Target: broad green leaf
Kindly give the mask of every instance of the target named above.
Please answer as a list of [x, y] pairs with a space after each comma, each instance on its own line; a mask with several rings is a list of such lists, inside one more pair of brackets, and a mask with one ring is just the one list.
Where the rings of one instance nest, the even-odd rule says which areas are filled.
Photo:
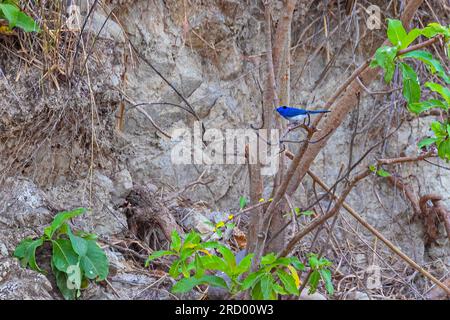
[[441, 139], [445, 138], [447, 136], [446, 129], [443, 124], [438, 121], [433, 121], [431, 125], [431, 129], [434, 133], [436, 137], [436, 138]]
[[298, 287], [296, 286], [295, 279], [285, 271], [281, 269], [277, 269], [276, 272], [277, 275], [283, 284], [283, 285], [287, 292], [291, 294], [293, 294], [298, 295], [299, 293]]
[[437, 23], [429, 23], [422, 31], [422, 35], [423, 35], [428, 38], [430, 38], [434, 37], [439, 34], [441, 34], [445, 36], [445, 37], [449, 37], [450, 35], [450, 31], [445, 27]]
[[305, 267], [304, 264], [300, 262], [300, 261], [297, 256], [292, 256], [291, 258], [290, 256], [291, 263], [297, 270], [302, 271], [306, 268]]
[[86, 255], [81, 258], [80, 262], [82, 269], [85, 273], [86, 277], [90, 279], [96, 279], [99, 281], [106, 279], [109, 272], [109, 267], [108, 260], [104, 251], [100, 248], [96, 242], [91, 240], [92, 241], [88, 241], [88, 249]]
[[52, 223], [51, 224], [51, 229], [48, 229], [48, 234], [46, 233], [50, 240], [51, 239], [55, 233], [65, 222], [71, 219], [84, 213], [85, 213], [86, 209], [84, 208], [80, 208], [70, 211], [66, 211], [58, 213], [54, 218]]
[[172, 264], [169, 270], [169, 274], [172, 278], [177, 279], [180, 274], [180, 266], [181, 260], [177, 259]]
[[420, 149], [424, 147], [428, 146], [436, 142], [439, 139], [433, 138], [426, 138], [422, 140], [418, 143], [418, 148]]
[[403, 80], [403, 95], [408, 103], [409, 104], [414, 103], [420, 101], [421, 93], [420, 84], [416, 72], [407, 64], [403, 63], [399, 63], [400, 68], [402, 72]]
[[210, 275], [206, 275], [198, 279], [194, 277], [188, 278], [184, 278], [179, 281], [173, 286], [171, 291], [174, 293], [184, 293], [192, 290], [194, 287], [205, 283], [214, 287], [219, 287], [223, 288], [228, 289], [227, 285], [224, 279], [220, 277]]
[[275, 254], [274, 253], [270, 253], [262, 257], [261, 261], [261, 265], [267, 265], [271, 264], [275, 262], [277, 258]]
[[233, 274], [236, 269], [236, 261], [235, 256], [231, 250], [226, 247], [222, 247], [217, 250], [222, 254], [222, 255], [230, 270], [227, 271]]
[[200, 235], [196, 232], [195, 231], [191, 231], [186, 237], [184, 241], [183, 245], [181, 249], [182, 250], [186, 248], [191, 248], [200, 243], [201, 239]]
[[315, 254], [310, 254], [308, 259], [309, 265], [313, 270], [319, 267], [319, 263], [318, 256]]
[[249, 271], [250, 267], [251, 267], [252, 259], [254, 255], [255, 254], [248, 254], [241, 260], [237, 267], [236, 271], [238, 274], [242, 274], [248, 271]]
[[8, 20], [10, 28], [17, 27], [15, 26], [19, 27], [27, 32], [38, 32], [40, 31], [39, 27], [35, 21], [30, 17], [24, 13], [15, 5], [3, 3], [0, 3], [0, 11], [3, 12], [4, 17]]
[[408, 109], [412, 112], [416, 114], [419, 114], [430, 109], [438, 108], [442, 109], [446, 111], [448, 110], [448, 106], [442, 101], [435, 99], [429, 99], [429, 100], [413, 103], [408, 105]]
[[448, 138], [440, 143], [439, 142], [438, 149], [438, 156], [442, 159], [448, 161], [450, 160], [450, 138]]
[[390, 41], [394, 46], [397, 46], [402, 47], [402, 42], [407, 36], [407, 34], [400, 20], [390, 19], [388, 19], [388, 25], [387, 34]]
[[42, 237], [35, 240], [28, 238], [23, 240], [17, 247], [13, 255], [21, 260], [21, 266], [25, 268], [29, 265], [31, 269], [40, 272], [44, 272], [39, 267], [36, 262], [36, 249], [43, 245], [44, 241]]
[[405, 49], [421, 35], [421, 30], [416, 28], [413, 28], [403, 40], [401, 44], [400, 49]]
[[325, 284], [325, 287], [329, 295], [332, 295], [334, 292], [334, 288], [332, 282], [331, 271], [327, 269], [321, 269], [320, 272], [322, 278]]
[[312, 272], [309, 278], [309, 283], [310, 287], [309, 292], [311, 294], [315, 292], [316, 292], [321, 276], [319, 272], [319, 271], [316, 270]]
[[59, 271], [63, 272], [67, 272], [69, 266], [77, 265], [79, 261], [79, 257], [73, 249], [70, 240], [66, 239], [58, 239], [52, 241], [52, 261], [54, 265]]
[[219, 257], [215, 255], [210, 255], [212, 256], [205, 256], [201, 257], [202, 262], [205, 268], [207, 269], [220, 271], [225, 272], [228, 270], [228, 265], [224, 260]]
[[65, 300], [72, 300], [76, 299], [77, 291], [76, 289], [69, 289], [67, 285], [68, 283], [68, 278], [67, 274], [63, 272], [58, 270], [52, 263], [51, 265], [53, 274], [55, 275], [56, 285], [57, 283], [58, 288], [63, 296]]
[[289, 294], [283, 287], [276, 283], [274, 283], [273, 286], [273, 290], [278, 294], [283, 295], [287, 295]]
[[394, 61], [396, 57], [398, 49], [395, 47], [383, 46], [378, 48], [375, 54], [375, 56], [370, 65], [373, 68], [377, 66], [381, 67], [384, 71], [384, 79], [386, 83], [390, 83], [393, 77], [395, 69], [395, 65]]
[[175, 251], [178, 252], [180, 251], [181, 245], [181, 238], [177, 231], [175, 230], [173, 230], [171, 236], [171, 240], [170, 249]]
[[31, 238], [25, 238], [18, 244], [14, 252], [14, 257], [19, 258], [25, 258], [27, 249], [33, 241], [33, 239]]
[[154, 251], [147, 259], [145, 263], [145, 267], [148, 267], [151, 261], [152, 261], [163, 256], [171, 255], [175, 255], [176, 254], [172, 251], [163, 250], [161, 251]]
[[433, 58], [432, 54], [426, 51], [419, 50], [415, 50], [410, 52], [403, 55], [402, 54], [402, 58], [413, 58], [421, 61], [426, 65], [428, 69], [432, 74], [436, 74], [443, 79], [446, 83], [450, 83], [450, 78], [447, 74], [447, 73], [441, 64], [438, 60]]
[[242, 290], [246, 290], [250, 288], [255, 286], [255, 285], [264, 274], [264, 270], [260, 270], [256, 272], [254, 272], [249, 274], [242, 283]]
[[81, 237], [74, 235], [71, 230], [69, 226], [67, 226], [67, 229], [70, 241], [73, 249], [79, 256], [83, 256], [86, 255], [88, 248], [88, 240], [86, 240]]
[[239, 200], [240, 209], [242, 209], [240, 210], [244, 209], [247, 203], [247, 199], [243, 196], [241, 196]]
[[272, 274], [265, 273], [261, 278], [261, 282], [260, 280], [261, 285], [261, 289], [264, 300], [268, 300], [271, 298], [273, 289], [273, 285], [274, 281], [271, 275]]
[[425, 85], [427, 87], [434, 92], [436, 92], [440, 94], [443, 97], [447, 104], [447, 106], [450, 106], [450, 89], [441, 85], [437, 83], [430, 82], [426, 82]]
[[253, 287], [251, 293], [253, 301], [254, 300], [262, 300], [264, 299], [261, 288], [261, 283], [259, 280]]
[[200, 278], [204, 275], [205, 271], [205, 269], [203, 265], [202, 261], [199, 255], [197, 254], [195, 254], [194, 262], [195, 264], [195, 268], [196, 274], [195, 272], [195, 277]]

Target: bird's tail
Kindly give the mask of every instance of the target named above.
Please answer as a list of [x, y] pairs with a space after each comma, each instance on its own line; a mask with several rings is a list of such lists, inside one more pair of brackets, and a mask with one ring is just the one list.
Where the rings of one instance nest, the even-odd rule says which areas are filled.
[[332, 112], [328, 110], [308, 110], [308, 113], [311, 114], [327, 113]]

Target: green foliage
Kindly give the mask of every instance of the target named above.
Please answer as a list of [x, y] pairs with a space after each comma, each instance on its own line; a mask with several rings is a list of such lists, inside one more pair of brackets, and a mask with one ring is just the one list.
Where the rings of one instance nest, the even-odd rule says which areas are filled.
[[387, 171], [382, 168], [377, 169], [377, 167], [373, 165], [371, 165], [370, 167], [369, 165], [369, 170], [374, 173], [381, 177], [388, 177], [392, 175]]
[[40, 29], [37, 23], [29, 16], [21, 10], [18, 4], [18, 0], [0, 0], [0, 19], [6, 19], [9, 23], [9, 29], [16, 27], [20, 28], [26, 32], [40, 32]]
[[[169, 270], [169, 275], [178, 281], [172, 288], [172, 292], [177, 293], [188, 292], [196, 286], [205, 284], [226, 289], [232, 296], [249, 289], [253, 299], [277, 299], [279, 295], [299, 294], [300, 279], [297, 271], [303, 271], [305, 267], [297, 257], [277, 257], [273, 252], [262, 257], [258, 270], [254, 272], [250, 272], [253, 254], [248, 254], [237, 264], [235, 254], [228, 247], [215, 241], [203, 242], [199, 234], [192, 230], [183, 241], [177, 232], [173, 230], [170, 250], [156, 251], [147, 259], [146, 266], [152, 261], [163, 256], [170, 256], [174, 257]], [[218, 273], [226, 274], [226, 278], [217, 276]]]
[[[447, 48], [447, 54], [450, 60], [450, 26], [443, 26], [437, 23], [431, 23], [422, 29], [416, 28], [407, 33], [399, 20], [388, 19], [387, 35], [393, 46], [384, 46], [379, 48], [376, 52], [374, 58], [371, 62], [370, 67], [381, 67], [384, 71], [384, 79], [386, 83], [390, 83], [397, 65], [401, 71], [403, 84], [403, 95], [407, 103], [409, 111], [417, 115], [429, 110], [437, 108], [443, 110], [448, 113], [450, 105], [450, 90], [447, 85], [450, 84], [450, 77], [439, 60], [435, 59], [431, 53], [423, 50], [415, 50], [404, 53], [399, 51], [406, 49], [420, 36], [431, 38], [438, 36], [442, 37]], [[443, 122], [434, 122], [431, 128], [435, 136], [426, 138], [419, 142], [418, 147], [421, 148], [430, 146], [435, 144], [437, 148], [439, 157], [450, 162], [450, 131], [446, 129], [450, 126], [450, 118], [447, 116]], [[424, 64], [431, 75], [435, 75], [436, 80], [444, 83], [442, 84], [435, 82], [426, 82], [422, 88], [416, 72], [409, 64], [404, 61], [408, 60], [419, 61]], [[434, 97], [426, 100], [421, 100], [423, 89], [428, 89], [426, 95], [434, 95]]]
[[243, 196], [241, 196], [239, 200], [240, 208], [241, 210], [245, 208], [247, 204], [247, 199]]
[[51, 267], [56, 280], [57, 285], [65, 299], [77, 299], [80, 295], [80, 290], [86, 287], [89, 279], [98, 281], [105, 280], [109, 271], [108, 261], [104, 251], [100, 248], [96, 242], [96, 236], [85, 232], [79, 232], [73, 233], [68, 223], [70, 219], [85, 213], [84, 207], [70, 211], [60, 212], [55, 216], [51, 225], [45, 228], [43, 236], [37, 239], [27, 238], [21, 241], [14, 252], [14, 256], [19, 259], [23, 268], [28, 266], [33, 270], [44, 273], [36, 263], [36, 250], [46, 242], [50, 243], [52, 247]]
[[321, 279], [323, 281], [326, 290], [331, 296], [334, 292], [334, 288], [332, 283], [331, 270], [328, 268], [333, 264], [329, 260], [323, 257], [319, 258], [317, 254], [308, 254], [308, 261], [312, 272], [309, 278], [309, 283], [310, 287], [309, 292], [310, 294], [316, 292], [318, 286]]

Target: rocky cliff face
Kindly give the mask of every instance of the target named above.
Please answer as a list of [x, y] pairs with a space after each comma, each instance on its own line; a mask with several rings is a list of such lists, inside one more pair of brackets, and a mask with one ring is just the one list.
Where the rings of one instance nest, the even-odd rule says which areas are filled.
[[[206, 127], [220, 129], [249, 128], [260, 123], [265, 66], [265, 51], [263, 11], [258, 1], [217, 0], [213, 1], [111, 1], [114, 15], [103, 25], [110, 9], [98, 9], [87, 26], [86, 38], [101, 31], [87, 65], [90, 74], [78, 73], [71, 80], [71, 86], [62, 79], [57, 87], [36, 68], [29, 67], [4, 48], [14, 48], [14, 41], [0, 38], [0, 142], [0, 272], [0, 298], [52, 298], [51, 287], [45, 277], [20, 269], [11, 254], [19, 240], [28, 235], [37, 235], [57, 210], [83, 206], [92, 208], [92, 214], [76, 223], [107, 238], [127, 233], [127, 221], [120, 207], [133, 185], [154, 184], [163, 193], [182, 188], [196, 179], [205, 170], [215, 180], [207, 186], [199, 185], [184, 194], [193, 204], [201, 200], [208, 205], [204, 212], [237, 210], [239, 197], [248, 193], [248, 173], [245, 165], [172, 165], [171, 151], [175, 143], [157, 131], [143, 111], [166, 133], [182, 127], [193, 128], [196, 119], [184, 110], [166, 104], [131, 107], [139, 103], [165, 103], [182, 104], [181, 100], [160, 76], [131, 49], [128, 39], [147, 60], [178, 89], [194, 108]], [[342, 14], [340, 27], [335, 20], [326, 39], [320, 21], [322, 7], [303, 5], [295, 12], [293, 29], [291, 102], [296, 105], [322, 105], [351, 70], [369, 56], [384, 35], [382, 30], [367, 31], [363, 22], [364, 12], [350, 18]], [[357, 187], [348, 198], [348, 203], [409, 256], [440, 274], [445, 274], [450, 262], [448, 243], [443, 228], [435, 244], [425, 245], [423, 225], [420, 219], [411, 220], [412, 210], [403, 193], [375, 175]], [[342, 166], [347, 164], [352, 134], [357, 131], [353, 152], [355, 160], [372, 145], [372, 141], [397, 126], [403, 106], [398, 91], [388, 95], [366, 93], [362, 98], [358, 114], [350, 114], [317, 159], [312, 170], [325, 181], [336, 181]], [[344, 255], [343, 274], [353, 274], [364, 280], [368, 266], [379, 265], [387, 277], [404, 269], [404, 265], [343, 211], [330, 257], [339, 252]], [[445, 204], [450, 207], [450, 171], [427, 163], [402, 165], [396, 169], [419, 194], [436, 193], [443, 195]], [[378, 158], [418, 154], [415, 145], [424, 135], [432, 118], [417, 118], [406, 123], [381, 147], [364, 161], [369, 166]], [[127, 284], [136, 281], [145, 286], [154, 281], [132, 273], [122, 255], [109, 248], [110, 259], [117, 262], [117, 272], [112, 281], [122, 298], [137, 297]], [[315, 187], [307, 177], [293, 199], [298, 207], [305, 207], [315, 199]], [[91, 289], [90, 297], [117, 298], [109, 289]], [[123, 130], [116, 130], [122, 102], [125, 107]], [[386, 90], [380, 81], [367, 89], [373, 91]], [[424, 285], [412, 276], [410, 285], [414, 287]], [[82, 50], [78, 58], [84, 58]]]

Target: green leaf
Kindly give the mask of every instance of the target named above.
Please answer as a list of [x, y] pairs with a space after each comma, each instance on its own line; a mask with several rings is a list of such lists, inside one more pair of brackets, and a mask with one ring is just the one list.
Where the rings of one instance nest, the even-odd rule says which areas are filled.
[[172, 278], [176, 279], [180, 274], [180, 265], [181, 261], [182, 260], [178, 259], [174, 261], [169, 270], [169, 274]]
[[277, 275], [281, 281], [283, 283], [284, 287], [288, 293], [298, 295], [299, 293], [299, 291], [295, 283], [295, 281], [293, 277], [285, 271], [281, 269], [277, 269], [276, 271]]
[[10, 28], [12, 28], [16, 26], [22, 29], [27, 32], [38, 32], [40, 31], [39, 27], [35, 21], [30, 17], [20, 10], [17, 6], [10, 4], [0, 3], [0, 11], [2, 11], [6, 19], [8, 20]]
[[319, 272], [319, 271], [316, 270], [311, 273], [311, 274], [308, 281], [310, 286], [309, 293], [311, 294], [316, 292], [321, 276]]
[[219, 287], [223, 288], [228, 289], [227, 285], [224, 279], [220, 277], [216, 276], [209, 275], [205, 275], [204, 277], [198, 278], [193, 277], [189, 278], [184, 278], [179, 281], [173, 286], [171, 291], [174, 293], [184, 293], [192, 290], [196, 286], [203, 284], [208, 284], [214, 287]]
[[320, 272], [323, 282], [324, 280], [325, 286], [325, 287], [329, 295], [332, 295], [334, 292], [334, 288], [332, 282], [332, 280], [331, 271], [327, 269], [321, 269]]
[[429, 99], [429, 100], [413, 103], [408, 105], [408, 109], [412, 112], [416, 114], [419, 114], [430, 109], [438, 108], [442, 109], [446, 111], [448, 110], [448, 106], [443, 102], [439, 100], [435, 99]]
[[375, 165], [370, 165], [369, 168], [370, 171], [375, 173], [377, 170]]
[[447, 135], [446, 129], [444, 125], [438, 121], [433, 121], [431, 125], [431, 129], [434, 133], [436, 137], [437, 138], [441, 140], [444, 139]]
[[40, 272], [44, 272], [39, 267], [36, 262], [36, 256], [35, 256], [37, 248], [43, 245], [44, 241], [42, 237], [35, 240], [29, 238], [25, 239], [17, 246], [15, 251], [13, 255], [21, 260], [21, 266], [25, 268], [29, 265], [31, 269]]
[[200, 243], [201, 239], [200, 235], [196, 232], [195, 231], [191, 231], [186, 237], [185, 239], [182, 247], [181, 250], [192, 247], [193, 245], [197, 245]]
[[420, 149], [424, 147], [428, 146], [436, 142], [439, 139], [433, 138], [426, 138], [422, 140], [418, 143], [418, 148]]
[[90, 279], [96, 279], [99, 281], [106, 279], [109, 272], [108, 260], [104, 251], [100, 248], [96, 242], [91, 240], [92, 241], [88, 241], [88, 249], [86, 255], [81, 258], [80, 262], [82, 269], [85, 273], [86, 277]]
[[255, 254], [248, 254], [241, 260], [237, 267], [236, 271], [238, 274], [242, 274], [248, 271], [249, 271], [250, 267], [251, 267], [252, 259], [254, 255]]
[[403, 40], [401, 44], [400, 49], [405, 49], [421, 35], [421, 30], [416, 28], [413, 28]]
[[274, 253], [270, 253], [262, 257], [261, 261], [261, 265], [267, 265], [271, 264], [275, 262], [277, 258], [275, 254]]
[[414, 103], [420, 101], [421, 93], [420, 84], [416, 72], [407, 64], [403, 63], [399, 63], [400, 69], [402, 70], [403, 82], [403, 95], [408, 103], [409, 104]]
[[437, 23], [429, 23], [428, 26], [423, 29], [421, 33], [426, 37], [429, 38], [435, 37], [436, 35], [441, 34], [445, 36], [445, 37], [449, 37], [450, 35], [450, 31], [446, 28]]
[[304, 264], [300, 262], [300, 261], [296, 256], [292, 256], [291, 258], [290, 256], [291, 263], [294, 267], [295, 268], [300, 271], [303, 271], [305, 268]]
[[283, 287], [276, 283], [274, 283], [273, 286], [273, 290], [278, 294], [283, 295], [287, 295], [289, 294]]
[[177, 231], [178, 230], [173, 230], [171, 236], [171, 240], [170, 249], [175, 251], [178, 252], [180, 251], [181, 245], [181, 238]]
[[154, 251], [147, 259], [145, 263], [145, 267], [148, 267], [151, 261], [152, 261], [163, 256], [171, 255], [175, 255], [175, 253], [171, 251], [163, 250], [161, 251]]
[[72, 300], [76, 299], [77, 294], [77, 290], [75, 289], [69, 289], [67, 285], [68, 283], [68, 278], [67, 274], [55, 268], [55, 267], [52, 262], [51, 266], [53, 274], [55, 275], [55, 278], [57, 286], [64, 298], [64, 299], [68, 300]]
[[201, 257], [202, 261], [203, 264], [206, 269], [215, 270], [225, 272], [229, 272], [228, 268], [228, 264], [222, 259], [219, 257], [215, 255], [210, 255], [212, 256], [205, 256]]
[[450, 138], [449, 138], [439, 143], [438, 148], [438, 156], [442, 159], [448, 161], [450, 160]]
[[249, 274], [242, 283], [241, 288], [242, 286], [242, 290], [246, 290], [250, 288], [255, 286], [255, 285], [264, 274], [264, 270], [260, 270], [256, 272], [254, 272]]
[[396, 57], [398, 50], [396, 47], [383, 46], [378, 48], [375, 54], [375, 56], [370, 65], [373, 68], [377, 66], [381, 67], [384, 71], [384, 79], [386, 83], [390, 83], [393, 77], [395, 69], [395, 65], [394, 61]]
[[203, 265], [202, 261], [199, 255], [196, 252], [194, 260], [196, 273], [195, 275], [197, 278], [201, 278], [204, 274], [205, 273], [205, 269]]
[[377, 175], [381, 177], [387, 177], [391, 176], [391, 174], [385, 170], [381, 168], [381, 170], [380, 168], [377, 172]]
[[247, 199], [243, 196], [241, 196], [239, 200], [240, 209], [242, 209], [240, 210], [244, 209], [247, 204]]
[[388, 19], [388, 25], [387, 34], [390, 41], [394, 46], [398, 46], [402, 47], [402, 42], [407, 36], [407, 34], [400, 20], [390, 19]]
[[261, 288], [261, 283], [259, 280], [253, 287], [251, 293], [253, 301], [254, 300], [262, 300], [264, 299]]
[[221, 253], [231, 272], [232, 274], [236, 269], [236, 260], [234, 255], [232, 251], [226, 247], [225, 246], [220, 248], [217, 250]]
[[79, 256], [83, 256], [86, 255], [88, 248], [88, 241], [81, 237], [74, 235], [71, 230], [69, 226], [67, 226], [68, 233], [71, 244], [73, 249]]
[[274, 281], [271, 275], [266, 273], [261, 278], [261, 289], [264, 300], [268, 300], [271, 298], [273, 289], [273, 285]]
[[310, 254], [309, 257], [308, 262], [310, 267], [314, 270], [318, 268], [319, 267], [319, 263], [318, 256], [315, 254]]
[[85, 213], [86, 209], [84, 208], [80, 208], [70, 211], [66, 211], [58, 213], [54, 218], [50, 228], [46, 228], [44, 231], [48, 238], [51, 239], [55, 233], [57, 231], [69, 220], [84, 213]]
[[58, 239], [52, 241], [52, 261], [56, 269], [62, 272], [67, 272], [69, 266], [77, 265], [79, 261], [79, 257], [73, 249], [70, 240], [66, 239]]
[[432, 54], [426, 51], [419, 50], [415, 50], [402, 55], [402, 58], [413, 58], [422, 61], [426, 65], [428, 69], [432, 74], [436, 74], [443, 79], [446, 83], [450, 83], [450, 78], [447, 74], [445, 70], [439, 61], [433, 58]]
[[448, 88], [436, 83], [430, 82], [426, 82], [425, 85], [427, 87], [434, 92], [436, 92], [440, 94], [443, 97], [447, 104], [447, 106], [450, 106], [450, 89], [448, 89]]

